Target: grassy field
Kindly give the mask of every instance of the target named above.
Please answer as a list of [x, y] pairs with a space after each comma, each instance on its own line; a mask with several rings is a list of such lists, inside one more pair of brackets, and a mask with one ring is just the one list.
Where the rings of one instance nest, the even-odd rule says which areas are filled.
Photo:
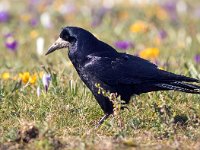
[[[23, 0], [7, 1], [2, 0], [0, 3], [0, 37], [1, 35], [0, 47], [0, 149], [35, 149], [39, 150], [60, 149], [154, 149], [200, 149], [200, 95], [195, 95], [176, 92], [153, 92], [133, 97], [130, 103], [125, 110], [120, 111], [116, 110], [114, 115], [107, 119], [101, 127], [94, 128], [98, 121], [103, 115], [102, 111], [91, 93], [79, 78], [67, 55], [67, 49], [56, 52], [48, 57], [44, 55], [48, 48], [55, 40], [59, 35], [61, 28], [70, 25], [82, 27], [92, 32], [95, 36], [116, 48], [120, 52], [124, 52], [142, 57], [155, 63], [162, 69], [200, 79], [200, 3], [196, 0], [162, 1], [162, 3], [154, 3], [130, 1], [123, 2], [107, 0], [106, 3], [101, 1], [89, 2], [81, 0], [76, 2], [64, 0], [52, 1]], [[43, 79], [46, 74], [50, 75], [51, 80], [50, 84], [44, 83]]]

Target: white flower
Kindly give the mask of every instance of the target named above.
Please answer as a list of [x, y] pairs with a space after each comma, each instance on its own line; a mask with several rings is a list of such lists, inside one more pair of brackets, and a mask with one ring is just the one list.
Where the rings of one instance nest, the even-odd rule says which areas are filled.
[[38, 37], [36, 41], [36, 50], [38, 55], [42, 55], [44, 51], [44, 38], [42, 37]]
[[37, 90], [36, 92], [38, 97], [39, 97], [41, 93], [40, 88], [38, 85]]
[[176, 5], [176, 9], [179, 14], [187, 13], [188, 6], [187, 5], [184, 1], [178, 1]]
[[1, 0], [0, 3], [0, 11], [9, 11], [10, 9], [10, 5], [9, 1], [5, 0]]
[[47, 12], [43, 12], [45, 13], [41, 14], [40, 19], [40, 21], [43, 26], [43, 27], [47, 28], [51, 28], [52, 26], [51, 18], [49, 13]]

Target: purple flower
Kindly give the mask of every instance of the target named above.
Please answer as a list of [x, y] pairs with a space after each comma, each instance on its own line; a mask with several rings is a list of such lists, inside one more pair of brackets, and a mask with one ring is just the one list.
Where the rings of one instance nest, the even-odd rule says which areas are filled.
[[8, 33], [3, 36], [6, 38], [13, 36], [13, 34], [12, 33]]
[[8, 34], [4, 37], [6, 38], [5, 41], [4, 45], [5, 43], [5, 47], [14, 52], [17, 50], [18, 44], [18, 43], [11, 34]]
[[29, 3], [35, 4], [39, 3], [39, 0], [28, 0], [31, 2]]
[[51, 76], [52, 75], [48, 74], [45, 73], [42, 78], [42, 82], [44, 87], [45, 87], [45, 90], [47, 93], [49, 85], [51, 80]]
[[30, 25], [34, 27], [38, 25], [38, 20], [36, 18], [32, 18], [29, 23], [30, 23]]
[[92, 21], [91, 26], [94, 27], [95, 27], [101, 24], [103, 20], [103, 19], [108, 11], [109, 11], [109, 9], [102, 7], [96, 10], [95, 8], [92, 12]]
[[195, 18], [198, 19], [200, 18], [200, 6], [199, 6], [192, 12], [194, 13], [192, 13]]
[[159, 34], [159, 38], [163, 40], [164, 39], [167, 37], [167, 32], [166, 31], [162, 29], [163, 30], [160, 30], [158, 34]]
[[172, 11], [176, 11], [176, 4], [177, 2], [173, 0], [168, 0], [170, 1], [166, 1], [163, 6], [164, 6], [165, 9], [170, 12]]
[[133, 43], [132, 43], [129, 41], [118, 41], [114, 43], [114, 45], [117, 49], [126, 50], [134, 47]]
[[168, 13], [171, 19], [171, 20], [176, 21], [177, 19], [178, 18], [176, 9], [177, 1], [173, 0], [168, 0], [170, 1], [166, 1], [163, 6], [163, 7]]
[[200, 54], [196, 54], [198, 55], [195, 55], [194, 59], [196, 63], [200, 63]]
[[65, 15], [69, 14], [69, 15], [73, 13], [75, 13], [77, 8], [76, 7], [73, 3], [68, 3], [64, 5], [62, 5], [61, 8], [60, 6], [58, 11], [63, 15]]
[[9, 13], [6, 11], [1, 11], [0, 14], [0, 23], [4, 23], [9, 21], [10, 17]]

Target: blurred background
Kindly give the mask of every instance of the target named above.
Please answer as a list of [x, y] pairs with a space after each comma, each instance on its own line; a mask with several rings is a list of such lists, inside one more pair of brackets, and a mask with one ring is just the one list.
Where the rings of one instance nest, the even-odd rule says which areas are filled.
[[[88, 30], [100, 39], [115, 47], [118, 51], [137, 55], [155, 63], [160, 67], [167, 70], [172, 70], [176, 73], [182, 73], [187, 74], [187, 70], [184, 70], [184, 66], [190, 63], [199, 69], [200, 59], [200, 25], [200, 2], [197, 0], [146, 0], [141, 1], [139, 0], [91, 0], [87, 1], [81, 0], [77, 1], [71, 0], [19, 0], [6, 1], [8, 0], [0, 0], [0, 35], [2, 40], [0, 42], [0, 73], [3, 79], [10, 78], [11, 74], [14, 76], [20, 72], [26, 71], [35, 72], [35, 70], [40, 69], [42, 65], [54, 67], [56, 72], [67, 65], [72, 66], [67, 57], [67, 51], [63, 50], [46, 57], [44, 55], [48, 48], [59, 35], [62, 27], [69, 26], [79, 26]], [[9, 75], [3, 73], [9, 73]]]

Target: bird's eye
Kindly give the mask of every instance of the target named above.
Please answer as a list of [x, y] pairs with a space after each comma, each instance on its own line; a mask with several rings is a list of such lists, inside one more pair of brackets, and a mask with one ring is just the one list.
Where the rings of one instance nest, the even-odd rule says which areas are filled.
[[69, 36], [67, 41], [69, 41], [71, 43], [75, 43], [76, 42], [76, 38], [71, 36]]
[[70, 43], [75, 43], [76, 42], [76, 38], [72, 36], [68, 35], [64, 35], [64, 36], [61, 35], [60, 37], [64, 40], [69, 42]]
[[71, 43], [75, 43], [76, 42], [76, 38], [72, 36], [70, 36], [69, 32], [65, 30], [63, 30], [60, 34], [60, 38], [62, 38], [62, 39]]

